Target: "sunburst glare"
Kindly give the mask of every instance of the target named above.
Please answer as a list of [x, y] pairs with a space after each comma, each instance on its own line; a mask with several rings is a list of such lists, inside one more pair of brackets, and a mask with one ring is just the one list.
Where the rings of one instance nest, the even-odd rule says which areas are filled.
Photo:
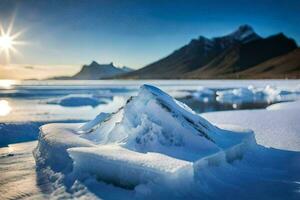
[[27, 42], [18, 40], [21, 35], [22, 35], [23, 31], [13, 32], [13, 25], [14, 27], [13, 19], [6, 30], [5, 30], [2, 24], [0, 24], [0, 55], [5, 54], [6, 62], [9, 63], [11, 58], [11, 54], [20, 54], [16, 47], [16, 46], [26, 44], [26, 43]]

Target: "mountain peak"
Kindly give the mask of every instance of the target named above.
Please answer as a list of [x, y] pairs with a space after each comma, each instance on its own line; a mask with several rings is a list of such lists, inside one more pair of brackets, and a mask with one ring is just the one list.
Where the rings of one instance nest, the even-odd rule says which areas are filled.
[[250, 31], [254, 32], [253, 28], [249, 25], [247, 24], [246, 24], [239, 26], [238, 29], [239, 30], [243, 32]]
[[111, 62], [108, 64], [100, 64], [95, 61], [93, 61], [88, 65], [86, 66], [91, 67], [114, 67], [115, 68], [115, 66], [113, 64], [113, 62]]
[[97, 63], [96, 61], [92, 61], [89, 65], [83, 65], [83, 66], [79, 72], [72, 77], [75, 79], [83, 79], [87, 80], [89, 79], [93, 80], [98, 79], [108, 78], [126, 73], [130, 71], [133, 71], [128, 68], [124, 69], [125, 68], [119, 68], [115, 66], [114, 66], [113, 62], [102, 64]]
[[227, 36], [234, 39], [245, 42], [253, 41], [252, 40], [260, 38], [260, 36], [256, 34], [253, 28], [249, 25], [245, 24], [238, 27], [238, 29], [233, 32]]
[[96, 61], [92, 61], [90, 65], [90, 66], [99, 65]]

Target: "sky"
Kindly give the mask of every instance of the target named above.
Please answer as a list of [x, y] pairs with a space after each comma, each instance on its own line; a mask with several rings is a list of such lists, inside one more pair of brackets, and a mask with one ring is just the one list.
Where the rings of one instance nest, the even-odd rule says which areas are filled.
[[137, 69], [168, 55], [176, 49], [186, 44], [192, 39], [201, 36], [212, 37], [224, 35], [233, 31], [243, 24], [250, 24], [258, 34], [265, 37], [282, 31], [288, 36], [294, 38], [300, 45], [300, 0], [233, 0], [229, 1], [213, 0], [167, 0], [86, 0], [0, 0], [0, 23], [6, 29], [13, 19], [13, 33], [22, 32], [17, 39], [27, 43], [16, 46], [18, 54], [11, 52], [9, 61], [4, 59], [4, 55], [0, 55], [0, 78], [40, 78], [46, 75], [70, 75], [75, 73], [79, 70], [81, 65], [89, 63], [94, 60], [100, 63], [113, 63], [118, 66], [126, 66]]

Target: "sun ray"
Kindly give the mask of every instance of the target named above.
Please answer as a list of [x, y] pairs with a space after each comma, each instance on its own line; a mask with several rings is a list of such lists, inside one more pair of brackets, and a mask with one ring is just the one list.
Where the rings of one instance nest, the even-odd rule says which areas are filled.
[[5, 34], [2, 24], [0, 24], [0, 34], [3, 35]]
[[26, 41], [13, 41], [12, 44], [20, 46], [24, 45], [28, 45], [30, 43]]
[[20, 52], [21, 51], [19, 51], [14, 47], [12, 47], [11, 50], [14, 54], [20, 57], [24, 57], [23, 56]]
[[12, 46], [10, 50], [14, 53], [17, 54], [19, 53], [17, 49], [16, 48]]
[[11, 36], [11, 37], [13, 40], [18, 38], [19, 36], [23, 34], [24, 31], [20, 31], [12, 35]]
[[15, 19], [15, 15], [13, 15], [10, 22], [8, 27], [7, 32], [6, 34], [9, 35], [13, 34], [12, 33], [13, 28]]

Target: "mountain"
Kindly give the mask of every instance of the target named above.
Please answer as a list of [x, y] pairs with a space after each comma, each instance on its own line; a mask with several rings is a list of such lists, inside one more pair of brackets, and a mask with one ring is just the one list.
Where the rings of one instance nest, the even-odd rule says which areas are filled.
[[73, 76], [69, 78], [72, 79], [77, 79], [90, 80], [103, 79], [110, 78], [116, 76], [132, 71], [133, 70], [127, 67], [119, 68], [113, 65], [113, 63], [107, 64], [98, 64], [97, 62], [93, 61], [92, 63], [88, 65], [84, 65], [80, 71], [76, 74]]
[[221, 54], [225, 50], [235, 45], [242, 43], [245, 43], [262, 38], [257, 34], [255, 33], [251, 27], [247, 25], [242, 25], [237, 30], [226, 36], [209, 39], [201, 35], [198, 39], [193, 39], [190, 43], [175, 51], [172, 54], [145, 67], [132, 73], [129, 73], [128, 76], [139, 78], [174, 78], [179, 77], [183, 74], [197, 69], [207, 64], [217, 56]]
[[197, 39], [194, 39], [188, 44], [175, 51], [166, 57], [146, 66], [143, 68], [121, 76], [121, 78], [146, 78], [157, 79], [184, 78], [212, 78], [235, 77], [236, 73], [246, 70], [270, 59], [287, 53], [297, 48], [295, 41], [287, 37], [282, 33], [262, 39], [249, 25], [242, 25], [235, 31], [227, 35], [220, 37], [216, 37], [211, 39], [201, 36]]
[[218, 77], [234, 77], [236, 72], [240, 72], [246, 70], [267, 60], [278, 56], [283, 55], [297, 48], [296, 43], [291, 39], [287, 38], [284, 34], [281, 33], [264, 39], [262, 38], [258, 39], [251, 42], [239, 44], [232, 47], [228, 49], [215, 58], [208, 64], [198, 69], [193, 71], [186, 74], [185, 77], [190, 78], [195, 78]]
[[280, 56], [270, 59], [251, 68], [240, 73], [239, 75], [243, 77], [247, 77], [252, 78], [250, 77], [271, 78], [287, 78], [285, 77], [294, 78], [300, 78], [300, 48], [297, 48], [297, 49], [284, 55]]

